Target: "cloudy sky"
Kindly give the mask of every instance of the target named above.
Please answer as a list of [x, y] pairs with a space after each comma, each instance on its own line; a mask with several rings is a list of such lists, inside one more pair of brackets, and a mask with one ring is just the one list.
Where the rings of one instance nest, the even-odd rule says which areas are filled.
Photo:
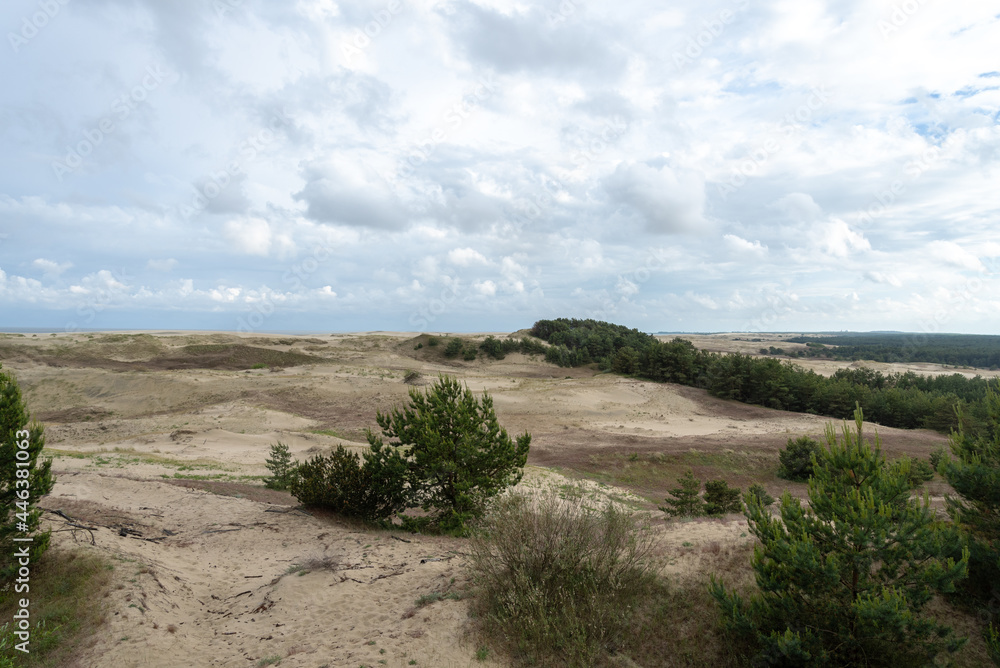
[[204, 328], [285, 331], [514, 331], [544, 317], [594, 317], [650, 331], [906, 330], [999, 333], [1000, 319], [1000, 9], [983, 0], [615, 0], [410, 0], [265, 2], [257, 0], [5, 0], [0, 11], [0, 157], [0, 328]]

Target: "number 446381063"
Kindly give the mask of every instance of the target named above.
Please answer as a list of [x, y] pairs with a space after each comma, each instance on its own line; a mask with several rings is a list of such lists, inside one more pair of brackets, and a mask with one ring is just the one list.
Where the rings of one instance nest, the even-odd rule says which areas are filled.
[[28, 516], [30, 493], [30, 483], [29, 478], [31, 465], [29, 449], [29, 432], [25, 430], [18, 430], [15, 435], [17, 448], [15, 456], [17, 469], [16, 474], [17, 501], [15, 505], [19, 511], [16, 515], [17, 520], [25, 525], [28, 521]]

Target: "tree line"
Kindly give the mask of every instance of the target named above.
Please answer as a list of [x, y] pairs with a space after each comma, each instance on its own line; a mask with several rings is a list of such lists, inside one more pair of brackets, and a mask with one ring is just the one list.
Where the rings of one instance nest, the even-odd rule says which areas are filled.
[[843, 369], [828, 378], [789, 362], [737, 353], [723, 354], [700, 351], [689, 341], [679, 338], [664, 342], [638, 330], [602, 321], [560, 318], [553, 320], [540, 320], [532, 326], [531, 334], [548, 342], [546, 361], [568, 367], [597, 363], [603, 369], [660, 382], [671, 382], [705, 389], [714, 396], [781, 410], [811, 413], [841, 419], [851, 418], [855, 405], [860, 405], [870, 420], [886, 426], [902, 428], [928, 428], [946, 433], [959, 428], [970, 434], [981, 433], [988, 419], [985, 398], [988, 389], [1000, 387], [996, 379], [968, 378], [960, 374], [931, 377], [910, 372], [885, 374], [872, 369]]
[[989, 335], [873, 333], [859, 334], [845, 334], [820, 337], [811, 336], [790, 338], [788, 342], [807, 344], [807, 348], [790, 354], [802, 357], [821, 357], [839, 360], [870, 360], [888, 363], [906, 363], [921, 362], [994, 369], [1000, 368], [1000, 336]]

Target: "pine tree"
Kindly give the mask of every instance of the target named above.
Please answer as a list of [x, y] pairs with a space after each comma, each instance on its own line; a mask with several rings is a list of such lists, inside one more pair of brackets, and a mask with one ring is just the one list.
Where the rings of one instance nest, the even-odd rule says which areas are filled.
[[786, 492], [781, 501], [780, 517], [775, 517], [749, 495], [747, 513], [751, 531], [760, 541], [752, 560], [759, 592], [745, 600], [737, 593], [728, 593], [713, 576], [710, 591], [722, 610], [724, 629], [743, 640], [761, 664], [789, 666], [924, 666], [943, 652], [955, 652], [965, 641], [954, 637], [950, 629], [920, 615], [921, 610], [936, 592], [949, 592], [966, 574], [968, 552], [958, 561], [944, 557], [959, 546], [958, 532], [937, 524], [926, 497], [921, 501], [909, 499], [908, 461], [888, 466], [881, 454], [877, 433], [874, 448], [862, 436], [862, 411], [855, 410], [855, 433], [845, 424], [840, 442], [829, 424], [822, 456], [818, 456], [808, 490], [808, 509]]
[[[939, 469], [959, 496], [945, 498], [949, 514], [968, 534], [970, 551], [968, 593], [975, 597], [1000, 599], [1000, 394], [990, 389], [985, 400], [988, 418], [984, 434], [973, 439], [962, 430], [952, 434], [950, 441], [951, 451], [957, 459], [940, 459]], [[986, 639], [993, 653], [995, 662], [1000, 666], [1000, 624], [995, 621], [986, 631]], [[957, 420], [960, 425], [965, 422], [960, 411]]]
[[738, 488], [730, 488], [725, 480], [710, 480], [705, 483], [705, 493], [704, 498], [706, 515], [723, 515], [727, 513], [739, 513], [742, 508], [740, 497], [742, 491]]
[[[39, 499], [50, 492], [54, 483], [49, 459], [39, 463], [38, 458], [44, 446], [44, 431], [42, 425], [31, 420], [15, 378], [7, 372], [0, 370], [0, 553], [5, 557], [0, 563], [0, 586], [9, 581], [18, 571], [20, 559], [6, 559], [27, 545], [30, 563], [35, 563], [48, 547], [50, 536], [49, 532], [36, 534], [42, 512], [36, 505]], [[13, 538], [32, 535], [32, 542], [15, 542]]]
[[686, 473], [678, 479], [678, 487], [668, 490], [669, 494], [674, 498], [665, 498], [666, 506], [658, 506], [660, 510], [673, 517], [686, 516], [696, 516], [705, 514], [705, 505], [699, 495], [701, 486], [701, 481], [695, 478], [692, 470], [688, 469]]
[[[498, 422], [491, 397], [486, 393], [478, 400], [468, 388], [448, 376], [442, 376], [423, 394], [411, 388], [409, 406], [402, 409], [394, 408], [387, 414], [377, 413], [376, 420], [386, 438], [395, 439], [387, 445], [398, 447], [403, 457], [408, 458], [411, 474], [411, 493], [422, 500], [423, 509], [437, 511], [439, 524], [445, 530], [460, 533], [464, 532], [466, 522], [480, 513], [486, 500], [520, 481], [532, 438], [527, 432], [513, 440]], [[374, 445], [374, 435], [368, 441]]]

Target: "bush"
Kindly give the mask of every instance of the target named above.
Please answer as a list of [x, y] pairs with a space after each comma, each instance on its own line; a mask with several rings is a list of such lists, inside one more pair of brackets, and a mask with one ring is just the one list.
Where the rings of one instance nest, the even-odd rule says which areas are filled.
[[[27, 544], [29, 563], [36, 563], [48, 547], [50, 532], [36, 534], [42, 512], [36, 505], [39, 499], [50, 492], [54, 483], [51, 471], [52, 459], [37, 462], [45, 441], [43, 426], [37, 422], [32, 421], [15, 378], [0, 367], [0, 554], [6, 555], [0, 564], [0, 591], [17, 573], [19, 560], [12, 557], [8, 560], [7, 555], [13, 555]], [[14, 543], [14, 537], [21, 537], [34, 533], [32, 543]]]
[[934, 475], [934, 470], [928, 461], [921, 459], [909, 459], [909, 469], [906, 474], [912, 489], [915, 489], [922, 486], [924, 482], [932, 480]]
[[701, 481], [693, 477], [693, 471], [689, 469], [678, 481], [679, 486], [668, 491], [673, 498], [665, 498], [666, 506], [658, 506], [660, 510], [673, 517], [703, 515], [705, 511], [705, 505], [699, 495], [701, 486]]
[[784, 450], [779, 453], [780, 466], [777, 476], [792, 481], [806, 481], [813, 473], [813, 457], [822, 454], [819, 442], [806, 436], [802, 436], [797, 439], [789, 439]]
[[479, 524], [471, 542], [471, 571], [479, 593], [475, 603], [486, 633], [523, 663], [545, 666], [593, 666], [606, 649], [618, 645], [635, 609], [649, 591], [654, 580], [651, 538], [632, 515], [609, 504], [599, 511], [584, 507], [582, 497], [573, 503], [549, 495], [537, 500], [514, 494], [501, 498]]
[[956, 639], [949, 628], [919, 614], [935, 593], [954, 591], [954, 584], [966, 576], [968, 552], [957, 562], [942, 557], [961, 544], [957, 532], [937, 522], [928, 501], [910, 500], [910, 483], [900, 467], [885, 465], [876, 434], [874, 449], [862, 437], [862, 412], [855, 410], [856, 433], [845, 427], [839, 443], [831, 425], [827, 429], [827, 444], [809, 482], [809, 507], [785, 493], [777, 519], [757, 503], [749, 503], [746, 511], [752, 533], [761, 541], [752, 558], [759, 592], [745, 600], [736, 593], [728, 593], [713, 576], [710, 590], [722, 611], [724, 629], [744, 643], [759, 665], [902, 666], [926, 665], [961, 647], [965, 639]]
[[349, 452], [341, 444], [328, 456], [318, 455], [296, 468], [290, 478], [288, 489], [304, 505], [325, 508], [340, 514], [372, 521], [385, 519], [409, 506], [411, 498], [407, 463], [397, 451], [384, 445], [369, 432], [370, 449], [363, 454], [363, 463], [357, 454]]
[[421, 374], [415, 370], [408, 370], [405, 374], [403, 378], [404, 383], [411, 384], [415, 383], [422, 378]]
[[439, 345], [440, 341], [437, 337], [432, 336], [428, 338], [427, 345], [430, 347], [435, 347]]
[[766, 508], [770, 506], [775, 502], [775, 498], [769, 494], [764, 486], [759, 483], [754, 483], [749, 488], [744, 502], [748, 505], [754, 503], [758, 504], [762, 507]]
[[[513, 440], [498, 422], [491, 397], [485, 393], [478, 399], [455, 379], [442, 376], [423, 394], [411, 388], [409, 406], [403, 409], [393, 408], [388, 414], [377, 413], [376, 420], [386, 438], [396, 439], [390, 443], [400, 448], [403, 457], [408, 458], [410, 487], [414, 502], [419, 502], [424, 510], [437, 512], [437, 520], [442, 529], [461, 534], [468, 520], [480, 514], [487, 500], [521, 480], [532, 436], [526, 432]], [[375, 445], [374, 437], [369, 433], [369, 442]]]
[[973, 437], [960, 430], [951, 436], [950, 445], [954, 458], [941, 461], [938, 469], [959, 496], [946, 496], [947, 510], [952, 519], [969, 534], [970, 564], [970, 576], [967, 590], [974, 596], [981, 599], [993, 595], [1000, 601], [1000, 394], [991, 390], [984, 401], [988, 410], [985, 434]]
[[293, 462], [288, 446], [279, 441], [270, 447], [270, 457], [265, 460], [265, 466], [272, 473], [271, 477], [264, 480], [265, 487], [277, 490], [287, 490], [296, 472], [299, 462]]
[[932, 467], [936, 472], [942, 462], [947, 459], [947, 451], [942, 447], [937, 447], [929, 456], [929, 461]]
[[449, 358], [453, 358], [456, 357], [464, 351], [464, 342], [459, 338], [452, 338], [449, 342], [444, 351], [444, 355]]
[[725, 480], [712, 480], [705, 483], [705, 493], [704, 497], [705, 511], [708, 515], [723, 515], [727, 513], [736, 513], [741, 512], [742, 506], [740, 498], [742, 491], [738, 488], [730, 488]]
[[477, 349], [471, 345], [464, 349], [463, 356], [464, 361], [474, 361], [477, 357]]

